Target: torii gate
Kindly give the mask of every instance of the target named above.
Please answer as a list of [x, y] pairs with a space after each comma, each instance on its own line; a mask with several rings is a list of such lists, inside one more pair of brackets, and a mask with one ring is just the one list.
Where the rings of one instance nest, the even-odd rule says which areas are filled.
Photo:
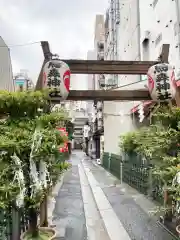
[[[159, 61], [117, 61], [95, 60], [69, 60], [63, 59], [64, 62], [67, 63], [71, 70], [71, 74], [114, 74], [139, 75], [143, 74], [143, 75], [147, 74], [149, 67], [150, 67], [160, 62], [168, 63], [169, 51], [170, 44], [163, 44], [160, 56], [159, 57]], [[109, 91], [103, 90], [71, 90], [67, 100], [97, 100], [102, 101], [125, 100], [132, 101], [151, 100], [150, 94], [149, 94], [148, 90], [143, 89], [139, 90], [107, 90]], [[50, 52], [49, 43], [46, 41], [42, 41], [41, 44], [44, 56], [44, 60], [39, 76], [36, 86], [36, 90], [42, 89], [43, 85], [43, 77], [42, 75], [44, 64], [52, 58], [52, 53]], [[176, 103], [180, 108], [180, 92], [178, 89], [176, 96]], [[55, 103], [59, 103], [59, 98], [51, 98], [51, 102]]]
[[[170, 44], [163, 44], [161, 52], [158, 61], [121, 61], [87, 60], [72, 60], [60, 59], [68, 65], [70, 69], [72, 74], [115, 74], [136, 75], [147, 74], [149, 68], [154, 65], [158, 63], [168, 63], [169, 51]], [[76, 101], [81, 100], [108, 101], [114, 101], [118, 100], [121, 101], [125, 100], [129, 101], [133, 101], [152, 100], [148, 90], [144, 89], [138, 90], [86, 90], [87, 91], [79, 90], [71, 90], [68, 96], [67, 100], [72, 100]], [[44, 66], [48, 61], [52, 59], [52, 53], [50, 52], [49, 43], [46, 41], [42, 41], [41, 44], [44, 56], [44, 60], [38, 79], [36, 86], [36, 90], [41, 90], [43, 87], [43, 70]], [[180, 107], [180, 90], [177, 89], [175, 98], [177, 107]], [[96, 140], [96, 157], [99, 158], [100, 150], [98, 142], [99, 142], [99, 138], [97, 136]], [[60, 102], [60, 97], [51, 97], [51, 103], [55, 104]], [[97, 130], [95, 134], [96, 136], [101, 135], [101, 131]]]

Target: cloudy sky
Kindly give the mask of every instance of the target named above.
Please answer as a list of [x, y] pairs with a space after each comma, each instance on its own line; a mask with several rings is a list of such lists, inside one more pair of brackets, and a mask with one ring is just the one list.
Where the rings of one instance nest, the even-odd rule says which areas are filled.
[[10, 46], [13, 68], [13, 72], [19, 72], [20, 69], [27, 69], [30, 76], [35, 82], [43, 60], [42, 50], [39, 43], [37, 44], [21, 47], [13, 46], [33, 42], [37, 42], [42, 40], [49, 41], [52, 52], [59, 54], [61, 58], [79, 58], [86, 59], [87, 51], [93, 48], [94, 27], [95, 15], [98, 14], [104, 14], [108, 4], [108, 0], [29, 0], [0, 0], [0, 34], [3, 38], [8, 46]]

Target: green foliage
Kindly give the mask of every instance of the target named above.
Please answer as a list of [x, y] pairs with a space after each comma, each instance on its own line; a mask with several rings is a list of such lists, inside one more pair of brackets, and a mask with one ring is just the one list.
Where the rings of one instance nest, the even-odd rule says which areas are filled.
[[127, 153], [131, 153], [135, 151], [135, 150], [138, 145], [136, 143], [136, 139], [138, 132], [130, 132], [126, 134], [121, 136], [120, 139], [121, 137], [120, 141], [121, 140], [119, 145], [122, 150]]
[[58, 111], [60, 112], [53, 112], [49, 114], [44, 114], [40, 116], [37, 120], [37, 124], [41, 126], [43, 128], [54, 128], [58, 126], [59, 126], [63, 127], [65, 124], [65, 122], [67, 118], [67, 113], [63, 111]]
[[48, 105], [48, 92], [46, 91], [42, 92], [38, 91], [34, 92], [30, 91], [20, 92], [12, 92], [0, 91], [0, 114], [3, 114], [8, 115], [13, 118], [27, 117], [32, 118], [38, 115], [39, 115], [38, 110], [39, 109], [46, 108]]
[[[19, 157], [24, 173], [26, 186], [28, 189], [30, 185], [29, 166], [29, 159], [33, 140], [32, 140], [35, 129], [39, 129], [41, 133], [42, 139], [40, 147], [38, 148], [33, 157], [37, 165], [39, 164], [42, 159], [47, 163], [49, 172], [54, 174], [50, 176], [53, 181], [56, 175], [56, 179], [64, 168], [66, 168], [66, 165], [56, 166], [56, 159], [62, 158], [59, 155], [59, 147], [66, 140], [65, 137], [60, 135], [56, 128], [57, 127], [64, 127], [67, 119], [67, 114], [63, 110], [58, 112], [48, 113], [46, 111], [50, 109], [49, 104], [47, 91], [41, 92], [19, 92], [11, 93], [3, 91], [0, 91], [0, 116], [6, 119], [0, 122], [0, 180], [1, 184], [0, 189], [0, 207], [6, 208], [8, 204], [15, 201], [16, 197], [20, 190], [17, 182], [14, 178], [15, 172], [18, 168], [15, 164], [11, 157], [15, 154]], [[27, 195], [26, 198], [26, 202], [28, 207], [38, 208], [39, 205], [45, 192], [40, 192], [33, 198]]]
[[125, 135], [120, 137], [121, 141], [120, 146], [123, 151], [127, 153], [134, 152], [143, 156], [144, 156], [150, 160], [154, 167], [153, 171], [154, 179], [159, 179], [172, 194], [174, 200], [180, 198], [180, 190], [179, 186], [174, 187], [172, 184], [173, 179], [180, 170], [179, 166], [180, 162], [179, 146], [180, 140], [180, 109], [175, 107], [171, 108], [166, 106], [161, 106], [158, 110], [153, 116], [153, 125], [139, 129], [133, 133], [129, 133]]

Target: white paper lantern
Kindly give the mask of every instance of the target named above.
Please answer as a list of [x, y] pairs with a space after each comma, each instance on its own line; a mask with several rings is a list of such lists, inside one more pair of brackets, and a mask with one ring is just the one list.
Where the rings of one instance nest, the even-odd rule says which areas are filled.
[[176, 87], [175, 75], [174, 70], [172, 65], [164, 63], [159, 63], [149, 68], [147, 75], [148, 77], [148, 87], [152, 100], [157, 101], [166, 101], [174, 99], [176, 93], [177, 85]]
[[66, 100], [69, 94], [70, 84], [70, 75], [71, 75], [69, 66], [64, 62], [59, 60], [54, 59], [54, 60], [49, 61], [45, 64], [43, 72], [43, 79], [44, 87], [47, 88], [53, 89], [56, 93], [55, 98], [57, 94], [58, 95], [60, 96], [60, 100]]

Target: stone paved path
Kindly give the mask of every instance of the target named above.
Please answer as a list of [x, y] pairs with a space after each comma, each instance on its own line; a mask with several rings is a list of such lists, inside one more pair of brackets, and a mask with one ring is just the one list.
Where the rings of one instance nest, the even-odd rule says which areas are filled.
[[110, 203], [116, 214], [132, 240], [174, 240], [173, 236], [168, 233], [165, 229], [158, 225], [156, 220], [153, 216], [149, 214], [149, 210], [150, 211], [154, 210], [155, 205], [152, 203], [141, 194], [140, 194], [135, 190], [125, 184], [120, 184], [119, 180], [114, 177], [106, 171], [101, 167], [93, 164], [91, 160], [86, 160], [84, 163], [91, 171], [98, 182]]
[[124, 184], [120, 184], [119, 180], [108, 173], [102, 168], [93, 163], [88, 158], [84, 158], [84, 153], [76, 151], [78, 152], [73, 152], [71, 159], [72, 167], [65, 175], [62, 186], [59, 188], [57, 196], [55, 198], [55, 207], [53, 213], [53, 222], [56, 226], [57, 234], [57, 240], [112, 240], [116, 239], [123, 240], [119, 231], [118, 236], [112, 223], [111, 225], [111, 231], [115, 237], [109, 237], [108, 232], [109, 234], [108, 228], [106, 232], [108, 217], [106, 222], [102, 217], [101, 211], [95, 197], [96, 191], [92, 191], [92, 184], [90, 184], [87, 171], [89, 171], [93, 177], [96, 185], [95, 187], [99, 187], [103, 190], [102, 193], [117, 218], [116, 223], [119, 221], [120, 225], [116, 224], [116, 226], [122, 226], [125, 232], [128, 234], [127, 239], [136, 240], [173, 240], [174, 238], [166, 231], [162, 227], [158, 225], [155, 218], [149, 215], [149, 211], [155, 206], [141, 194]]
[[56, 240], [86, 240], [87, 238], [86, 223], [85, 219], [83, 202], [81, 188], [78, 168], [78, 164], [80, 160], [77, 156], [73, 154], [71, 160], [72, 164], [73, 164], [71, 169], [65, 175], [62, 186], [59, 190], [58, 195], [56, 198], [55, 208], [53, 212], [53, 217], [52, 221], [56, 226], [57, 236]]

